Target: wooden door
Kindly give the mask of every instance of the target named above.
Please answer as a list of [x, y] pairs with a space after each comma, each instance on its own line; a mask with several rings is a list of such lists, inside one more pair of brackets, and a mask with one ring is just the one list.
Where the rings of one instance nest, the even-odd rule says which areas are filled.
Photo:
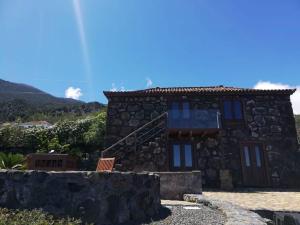
[[243, 144], [241, 150], [241, 160], [243, 172], [243, 178], [244, 184], [245, 186], [256, 187], [263, 187], [268, 185], [267, 173], [266, 172], [266, 161], [265, 161], [263, 145], [259, 143], [249, 143], [247, 144]]

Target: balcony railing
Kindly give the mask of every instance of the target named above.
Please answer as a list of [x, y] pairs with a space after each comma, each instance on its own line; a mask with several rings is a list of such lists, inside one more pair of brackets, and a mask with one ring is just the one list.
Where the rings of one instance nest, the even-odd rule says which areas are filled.
[[211, 109], [206, 109], [204, 110], [200, 109], [196, 109], [194, 110], [188, 110], [184, 111], [180, 110], [169, 110], [168, 113], [168, 128], [173, 129], [217, 129], [221, 128], [221, 125], [220, 114], [219, 110]]

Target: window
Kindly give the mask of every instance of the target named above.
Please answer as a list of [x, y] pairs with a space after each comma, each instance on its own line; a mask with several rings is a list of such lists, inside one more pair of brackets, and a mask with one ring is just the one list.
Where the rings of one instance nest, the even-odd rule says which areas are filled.
[[229, 120], [233, 119], [233, 115], [232, 110], [231, 101], [226, 100], [225, 102], [224, 100], [224, 118], [228, 120]]
[[238, 100], [224, 100], [223, 105], [224, 119], [227, 120], [242, 120], [243, 118], [242, 109], [242, 105], [240, 101]]
[[248, 167], [252, 166], [250, 164], [250, 160], [249, 147], [248, 146], [244, 146], [244, 151], [245, 163], [247, 167]]
[[174, 102], [172, 104], [172, 118], [174, 119], [178, 119], [180, 117], [179, 104], [180, 103]]
[[238, 120], [241, 120], [242, 118], [242, 109], [241, 102], [237, 100], [235, 100], [234, 103], [234, 118]]
[[256, 145], [255, 148], [256, 162], [257, 167], [261, 167], [261, 158], [260, 151], [261, 153], [259, 146]]
[[173, 144], [172, 147], [172, 165], [173, 169], [178, 170], [189, 170], [193, 168], [193, 156], [192, 145], [190, 144]]
[[187, 167], [192, 167], [192, 149], [191, 145], [184, 145], [185, 165]]
[[183, 110], [183, 118], [185, 119], [189, 119], [190, 117], [190, 108], [189, 103], [186, 102], [182, 104]]
[[181, 165], [180, 149], [180, 145], [173, 145], [173, 166], [176, 167], [180, 167]]

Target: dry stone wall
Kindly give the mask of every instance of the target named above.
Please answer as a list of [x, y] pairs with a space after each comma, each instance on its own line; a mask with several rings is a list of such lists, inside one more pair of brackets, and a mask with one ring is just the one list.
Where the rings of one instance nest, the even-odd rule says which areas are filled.
[[126, 172], [122, 173], [118, 172], [109, 173], [87, 172], [52, 172], [30, 171], [14, 171], [0, 170], [0, 207], [27, 209], [40, 208], [55, 215], [68, 215], [76, 218], [81, 217], [85, 222], [99, 224], [115, 224], [127, 222], [133, 220], [141, 220], [149, 218], [155, 215], [158, 211], [160, 206], [159, 188], [159, 177], [156, 175], [150, 175], [146, 173], [138, 173], [140, 174]]

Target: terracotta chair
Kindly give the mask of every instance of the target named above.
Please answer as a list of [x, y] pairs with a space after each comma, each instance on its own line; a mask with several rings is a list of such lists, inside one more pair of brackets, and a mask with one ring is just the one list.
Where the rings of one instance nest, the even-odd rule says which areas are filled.
[[96, 171], [101, 172], [105, 171], [112, 172], [112, 171], [114, 167], [115, 162], [115, 158], [99, 158]]

